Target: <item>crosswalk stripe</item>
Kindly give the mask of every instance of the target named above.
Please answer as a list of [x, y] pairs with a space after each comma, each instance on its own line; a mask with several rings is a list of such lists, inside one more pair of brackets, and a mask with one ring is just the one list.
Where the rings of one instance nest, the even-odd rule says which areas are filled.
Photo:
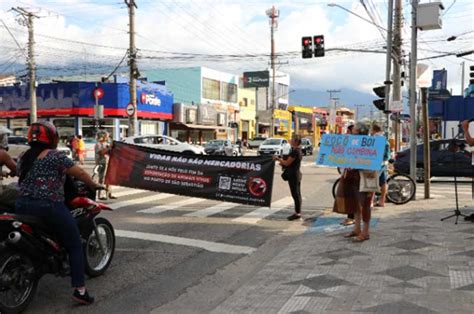
[[234, 254], [250, 254], [256, 251], [256, 249], [251, 247], [236, 245], [200, 240], [166, 235], [131, 231], [123, 230], [115, 230], [115, 235], [119, 237], [143, 240], [165, 243], [174, 244], [200, 248], [212, 252]]
[[113, 203], [109, 206], [115, 210], [121, 208], [129, 206], [134, 205], [161, 200], [172, 197], [175, 195], [163, 193], [159, 193], [159, 194], [149, 196], [141, 198], [130, 200]]
[[225, 203], [218, 204], [207, 208], [201, 209], [197, 211], [190, 213], [184, 215], [184, 216], [195, 217], [208, 217], [235, 207], [240, 206], [240, 204], [234, 203]]
[[129, 196], [146, 192], [148, 192], [149, 191], [141, 190], [131, 189], [118, 192], [115, 192], [115, 188], [114, 190], [113, 188], [112, 193], [115, 197], [120, 197]]
[[273, 203], [272, 202], [272, 207], [260, 207], [255, 210], [240, 217], [233, 219], [233, 221], [241, 223], [254, 224], [267, 217], [281, 210], [286, 208], [288, 205], [292, 204], [293, 201], [291, 197], [288, 196]]
[[152, 214], [156, 214], [171, 210], [174, 210], [184, 206], [190, 205], [206, 201], [205, 199], [197, 198], [190, 198], [170, 204], [157, 206], [138, 211], [140, 213]]

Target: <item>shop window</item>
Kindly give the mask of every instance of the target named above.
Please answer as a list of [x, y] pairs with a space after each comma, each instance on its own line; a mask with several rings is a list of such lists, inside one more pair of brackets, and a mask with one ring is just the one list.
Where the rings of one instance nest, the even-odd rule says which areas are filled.
[[248, 106], [248, 99], [247, 98], [243, 98], [243, 100], [241, 106], [246, 107]]
[[237, 85], [232, 83], [230, 83], [222, 82], [222, 101], [231, 102], [237, 103]]
[[203, 88], [202, 95], [203, 93], [203, 98], [215, 100], [220, 100], [220, 81], [204, 78], [203, 79]]

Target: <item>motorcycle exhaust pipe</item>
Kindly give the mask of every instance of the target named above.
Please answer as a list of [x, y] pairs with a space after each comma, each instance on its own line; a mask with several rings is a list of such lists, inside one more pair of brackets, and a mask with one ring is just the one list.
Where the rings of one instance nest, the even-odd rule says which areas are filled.
[[7, 240], [7, 244], [8, 244], [21, 250], [22, 251], [35, 257], [40, 257], [41, 253], [39, 249], [32, 243], [27, 239], [24, 238], [20, 232], [16, 231], [13, 231], [8, 234]]

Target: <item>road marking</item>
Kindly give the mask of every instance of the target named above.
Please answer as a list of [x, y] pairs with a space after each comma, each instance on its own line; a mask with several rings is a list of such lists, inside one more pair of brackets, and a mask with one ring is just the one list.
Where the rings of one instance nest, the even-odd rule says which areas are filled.
[[305, 167], [314, 166], [312, 165], [316, 166], [315, 162], [304, 162], [303, 164], [302, 162], [302, 167]]
[[151, 191], [142, 190], [130, 189], [119, 192], [114, 192], [115, 190], [114, 188], [112, 191], [113, 196], [118, 197], [116, 198], [127, 196], [129, 196], [146, 192], [150, 192]]
[[180, 245], [200, 248], [212, 252], [220, 253], [239, 254], [250, 254], [256, 251], [255, 248], [243, 246], [220, 243], [194, 239], [178, 237], [166, 235], [131, 231], [123, 230], [115, 230], [115, 235], [119, 237], [143, 240]]
[[233, 221], [241, 223], [254, 224], [267, 217], [279, 211], [285, 209], [288, 205], [292, 205], [293, 201], [291, 197], [288, 196], [273, 203], [272, 202], [272, 207], [260, 207], [255, 210], [240, 217], [233, 219]]
[[199, 210], [191, 213], [186, 214], [183, 216], [196, 217], [207, 217], [227, 210], [235, 207], [240, 206], [240, 204], [234, 203], [230, 203], [224, 202], [226, 203], [217, 204], [217, 205], [202, 209]]
[[165, 199], [173, 196], [175, 196], [171, 194], [161, 193], [160, 194], [148, 196], [148, 197], [139, 198], [131, 200], [123, 201], [110, 204], [110, 207], [115, 210], [121, 208], [128, 206], [135, 205], [143, 203], [152, 202]]
[[156, 206], [142, 210], [138, 211], [139, 213], [154, 214], [158, 214], [166, 211], [173, 210], [177, 209], [181, 207], [198, 203], [205, 201], [207, 201], [205, 199], [197, 198], [188, 198], [171, 204]]

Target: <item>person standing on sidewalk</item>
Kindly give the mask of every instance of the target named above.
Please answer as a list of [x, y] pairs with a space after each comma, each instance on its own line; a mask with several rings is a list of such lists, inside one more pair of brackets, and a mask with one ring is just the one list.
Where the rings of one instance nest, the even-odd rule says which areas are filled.
[[274, 160], [279, 162], [284, 169], [288, 176], [288, 181], [292, 197], [294, 201], [295, 207], [295, 213], [287, 218], [290, 221], [301, 219], [301, 208], [302, 204], [301, 187], [302, 174], [300, 169], [301, 165], [302, 156], [301, 145], [301, 138], [298, 136], [294, 136], [290, 142], [291, 146], [291, 150], [289, 156], [285, 159], [275, 156], [273, 158]]
[[[381, 192], [380, 200], [374, 205], [377, 207], [384, 207], [385, 205], [386, 195], [388, 190], [388, 186], [387, 182], [388, 178], [388, 162], [390, 158], [390, 143], [386, 140], [381, 170], [379, 176], [379, 184]], [[374, 123], [372, 126], [371, 135], [374, 136], [385, 136], [381, 128], [378, 124]]]
[[[107, 167], [108, 157], [110, 150], [110, 146], [108, 142], [109, 136], [108, 132], [102, 131], [97, 134], [97, 138], [98, 142], [96, 144], [94, 149], [95, 151], [95, 162], [98, 167], [98, 180], [99, 184], [103, 185], [104, 183], [105, 175]], [[117, 198], [111, 194], [111, 190], [109, 185], [106, 185], [106, 197], [99, 197], [99, 199], [104, 200], [108, 198], [113, 199]]]
[[[360, 192], [360, 174], [358, 169], [348, 169], [348, 174], [352, 179], [349, 184], [343, 186], [349, 190], [344, 193], [349, 196], [348, 197], [347, 203], [351, 204], [350, 207], [355, 209], [355, 222], [353, 231], [343, 236], [347, 238], [354, 238], [352, 242], [362, 242], [370, 239], [369, 230], [371, 215], [371, 205], [374, 194], [374, 192]], [[357, 122], [353, 130], [353, 135], [368, 135], [369, 129], [365, 123]], [[365, 223], [362, 230], [362, 220]]]
[[[353, 225], [354, 223], [354, 213], [352, 212], [347, 214], [347, 218], [342, 221], [341, 224], [342, 225], [346, 226]], [[354, 124], [353, 126], [352, 124], [347, 127], [347, 131], [346, 134], [349, 135], [353, 134], [352, 130], [353, 132]], [[346, 170], [344, 169], [341, 174], [341, 177], [345, 177], [346, 173]]]
[[78, 135], [77, 150], [77, 154], [79, 161], [80, 165], [84, 165], [85, 153], [85, 143], [82, 137], [82, 135]]

